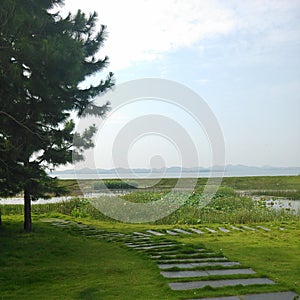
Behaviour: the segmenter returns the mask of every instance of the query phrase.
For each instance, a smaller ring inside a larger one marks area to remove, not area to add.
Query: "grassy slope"
[[[201,290],[182,292],[173,292],[167,287],[166,280],[162,277],[154,263],[144,255],[128,249],[117,243],[110,243],[99,240],[93,240],[70,234],[63,230],[38,221],[34,223],[35,232],[31,234],[24,234],[19,230],[22,226],[20,217],[4,217],[4,228],[0,229],[0,238],[1,242],[0,253],[0,287],[2,299],[41,299],[41,295],[46,299],[175,299],[179,297],[187,298],[219,295],[213,289],[209,288]],[[198,245],[203,244],[217,252],[221,249],[229,259],[242,262],[246,266],[250,266],[261,275],[270,277],[280,284],[277,288],[267,287],[260,291],[293,289],[299,293],[300,263],[299,257],[300,241],[300,224],[290,222],[283,224],[270,223],[262,225],[272,228],[272,232],[238,232],[187,236],[181,236],[176,239],[187,244]],[[172,228],[172,226],[122,224],[83,219],[82,221],[96,227],[108,230],[122,232],[131,232],[137,230]],[[226,288],[221,292],[226,295],[249,292],[254,292],[255,288],[234,287],[236,288]],[[287,229],[283,231],[278,230],[279,226],[283,226]],[[219,225],[208,225],[213,228]]]
[[[86,239],[68,234],[57,228],[37,221],[34,225],[35,231],[30,234],[24,234],[19,231],[22,226],[21,222],[15,222],[16,218],[4,218],[5,225],[0,230],[0,266],[0,281],[1,299],[126,299],[175,299],[150,260],[146,260],[137,253],[121,247],[117,244]]]
[[[200,241],[207,247],[216,251],[220,251],[231,260],[235,260],[240,262],[244,265],[251,267],[262,276],[266,276],[272,279],[277,283],[281,284],[287,288],[300,293],[300,222],[286,222],[282,223],[266,223],[261,225],[272,229],[268,232],[260,230],[258,231],[232,232],[229,234],[206,234],[199,237],[192,236],[177,239],[187,244],[194,244]],[[219,225],[207,225],[211,228],[215,228]],[[280,227],[285,227],[283,231],[279,230]]]

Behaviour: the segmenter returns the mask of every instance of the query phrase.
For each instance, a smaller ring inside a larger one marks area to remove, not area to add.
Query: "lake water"
[[[164,173],[159,172],[155,173],[123,173],[119,174],[111,173],[102,174],[98,173],[86,174],[66,174],[62,173],[58,174],[53,174],[53,176],[56,176],[60,179],[123,179],[147,179],[168,178],[197,178],[220,177],[235,177],[258,176],[286,176],[290,175],[294,176],[299,174],[288,170],[276,170],[246,171],[240,171],[226,170],[224,173],[215,171],[216,172],[210,172],[206,171],[200,172],[193,172],[171,173],[172,172]]]

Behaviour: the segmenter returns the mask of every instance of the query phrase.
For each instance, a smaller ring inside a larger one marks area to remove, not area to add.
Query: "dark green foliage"
[[[132,181],[128,182],[127,182],[120,180],[110,180],[112,181],[107,180],[103,182],[98,182],[94,183],[93,187],[95,190],[99,190],[107,188],[108,189],[117,189],[121,190],[126,189],[136,189],[137,187],[137,183]]]
[[[101,117],[107,111],[109,104],[97,105],[92,102],[95,96],[100,95],[113,86],[113,76],[110,72],[105,80],[101,80],[98,85],[87,88],[79,88],[79,84],[88,77],[102,70],[107,66],[108,58],[98,59],[94,57],[106,38],[105,26],[102,26],[100,32],[95,33],[96,12],[88,16],[79,11],[75,16],[69,15],[64,19],[58,14],[50,13],[50,9],[55,5],[62,5],[63,1],[57,0],[29,1],[17,0],[2,0],[0,6],[0,187],[0,195],[12,195],[24,189],[25,202],[53,191],[57,193],[63,192],[56,182],[47,176],[46,171],[55,167],[72,161],[72,157],[78,160],[82,159],[82,151],[93,146],[91,139],[96,131],[94,127],[87,128],[81,135],[74,135],[74,123],[70,116],[73,111],[79,116],[90,114]]]

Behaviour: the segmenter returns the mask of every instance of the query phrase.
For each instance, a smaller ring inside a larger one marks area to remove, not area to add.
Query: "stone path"
[[[168,284],[171,289],[175,291],[181,291],[199,289],[209,286],[215,290],[229,286],[248,286],[255,285],[257,294],[242,295],[229,297],[203,298],[200,300],[296,300],[297,294],[293,292],[259,293],[259,287],[269,285],[276,286],[276,283],[268,278],[258,276],[255,271],[250,268],[245,268],[238,262],[230,261],[225,257],[204,248],[198,248],[185,245],[165,238],[165,236],[186,235],[191,235],[214,234],[218,233],[227,234],[232,230],[241,231],[271,231],[271,229],[261,226],[243,226],[239,227],[233,226],[229,228],[220,227],[216,228],[205,227],[200,229],[196,228],[176,228],[165,230],[148,230],[144,232],[135,232],[128,234],[98,230],[86,225],[73,222],[56,219],[48,220],[52,225],[82,234],[87,238],[102,239],[118,242],[135,251],[142,251],[152,259],[157,265],[161,275],[171,281]]]

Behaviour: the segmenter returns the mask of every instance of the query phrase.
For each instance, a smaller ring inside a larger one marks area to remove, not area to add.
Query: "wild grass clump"
[[[235,190],[229,187],[222,187],[213,195],[201,193],[203,189],[198,188],[195,192],[191,194],[187,192],[154,192],[137,190],[122,196],[123,200],[138,203],[148,203],[162,200],[161,209],[165,209],[168,204],[178,204],[179,208],[169,215],[155,222],[155,224],[186,224],[221,223],[242,224],[260,222],[275,221],[300,220],[300,214],[287,209],[275,209],[271,207],[267,207],[264,201],[256,201],[249,197],[239,196]],[[79,218],[90,218],[98,220],[115,221],[105,215],[92,204],[92,200],[85,199],[76,197],[69,201],[51,204],[42,204],[32,205],[32,213],[37,215],[46,214],[63,214]],[[23,205],[2,205],[0,208],[2,215],[23,214]],[[109,206],[114,197],[105,197],[105,203]]]
[[[95,182],[93,185],[94,190],[99,191],[97,190],[108,189],[115,189],[119,190],[128,189],[136,189],[138,185],[137,184],[136,182],[132,181],[128,181],[128,182],[120,180],[104,180],[106,181]]]

